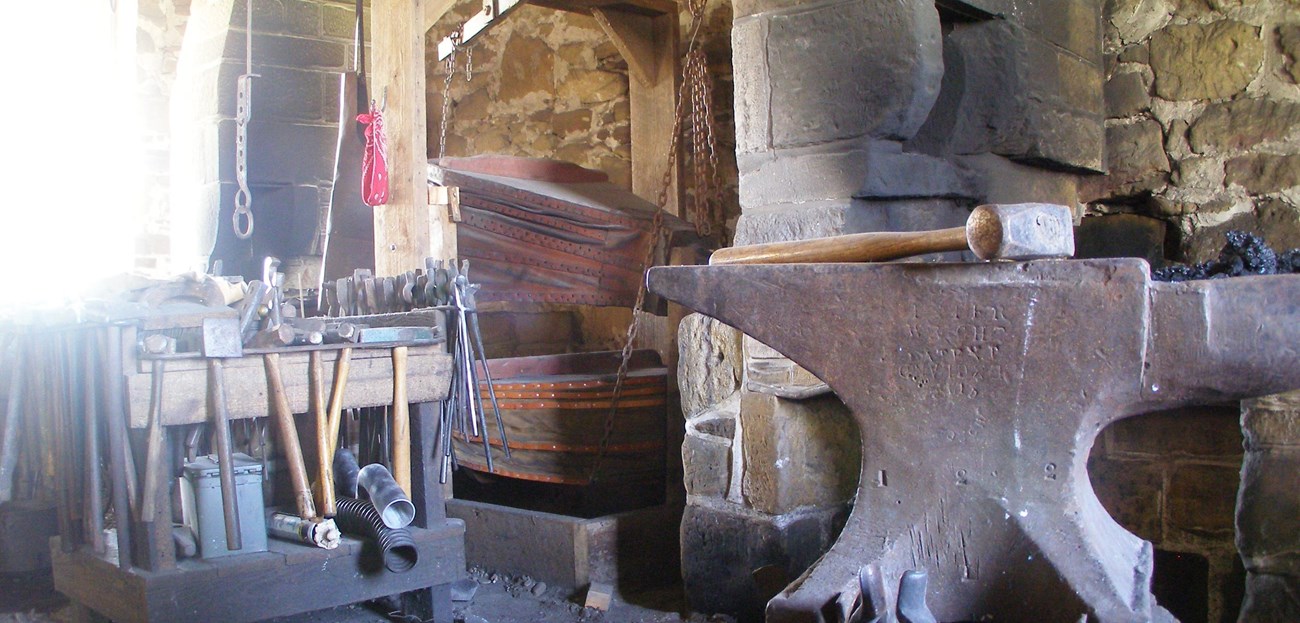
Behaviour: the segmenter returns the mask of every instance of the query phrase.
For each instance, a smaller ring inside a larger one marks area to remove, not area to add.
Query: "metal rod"
[[[100,332],[96,331],[88,336],[82,354],[84,378],[83,394],[84,398],[84,426],[85,468],[84,485],[86,509],[85,513],[87,538],[96,554],[102,554],[106,550],[103,536],[104,520],[104,503],[102,495],[102,474],[100,438],[100,420],[101,402],[99,352],[95,347],[97,342],[96,338]]]
[[[15,474],[18,456],[19,422],[22,414],[25,384],[24,371],[26,366],[25,357],[25,340],[19,339],[15,348],[15,360],[11,362],[9,392],[3,431],[0,431],[0,503],[12,500],[15,484]]]
[[[118,563],[120,568],[129,570],[132,566],[131,513],[126,479],[129,469],[126,456],[126,410],[123,398],[122,351],[122,328],[114,325],[105,330],[106,343],[104,351],[104,369],[106,377],[103,386],[106,394],[107,420],[112,478],[112,498],[117,531]]]
[[[488,361],[479,326],[477,312],[472,312],[469,316],[472,330],[482,367],[495,417],[503,450],[503,454],[506,459],[511,459],[507,436],[494,387]]]

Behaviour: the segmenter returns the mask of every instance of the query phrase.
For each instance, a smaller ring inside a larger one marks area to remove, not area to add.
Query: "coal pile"
[[[1216,259],[1194,265],[1176,264],[1153,271],[1152,276],[1155,281],[1177,282],[1191,280],[1224,278],[1251,275],[1287,274],[1300,272],[1300,248],[1279,253],[1273,250],[1261,237],[1247,232],[1233,230],[1226,233],[1227,242]]]

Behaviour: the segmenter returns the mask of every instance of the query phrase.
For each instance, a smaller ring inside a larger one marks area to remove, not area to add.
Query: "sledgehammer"
[[[1069,257],[1074,253],[1071,212],[1066,206],[1041,203],[981,205],[974,209],[965,226],[939,230],[912,232],[879,232],[852,234],[824,238],[723,248],[713,253],[709,263],[713,265],[885,261],[929,253],[971,250],[980,260],[1007,259],[1020,260]]]

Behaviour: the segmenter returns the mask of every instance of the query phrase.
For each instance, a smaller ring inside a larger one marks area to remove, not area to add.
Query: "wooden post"
[[[662,189],[676,107],[680,77],[678,54],[678,16],[676,3],[664,3],[665,12],[654,15],[648,15],[610,8],[593,8],[591,13],[630,65],[629,91],[631,126],[632,192],[648,201],[656,202]],[[680,157],[682,150],[679,144],[677,151],[679,156],[670,174],[664,209],[671,214],[681,216]]]
[[[375,208],[375,275],[390,276],[423,267],[425,257],[450,258],[456,255],[455,231],[447,212],[431,209],[428,204],[424,35],[426,20],[425,0],[372,0],[372,98],[385,103],[384,116],[388,143],[389,199],[387,204]]]

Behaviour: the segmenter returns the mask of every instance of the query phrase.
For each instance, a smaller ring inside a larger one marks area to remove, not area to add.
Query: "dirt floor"
[[[478,582],[471,601],[454,603],[456,622],[464,623],[734,623],[729,617],[716,615],[712,617],[687,612],[680,586],[624,596],[616,596],[607,611],[583,607],[584,592],[573,595],[525,577],[510,577],[471,569],[469,577]],[[72,620],[67,603],[54,589],[48,575],[0,576],[0,623],[63,623]],[[275,619],[270,623],[416,623],[414,619],[392,612],[381,603],[374,602],[336,608]]]

